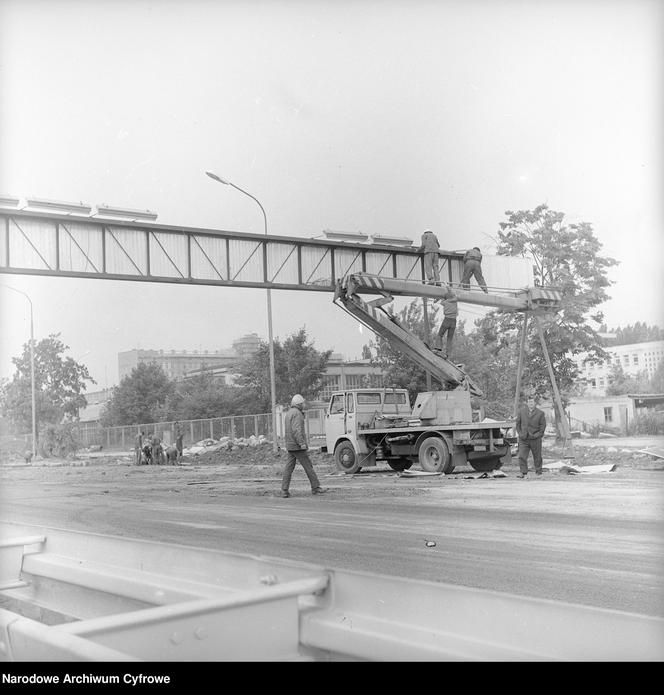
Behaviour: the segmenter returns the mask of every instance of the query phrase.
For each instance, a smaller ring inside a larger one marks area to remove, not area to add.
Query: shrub
[[[64,423],[59,425],[48,425],[41,434],[41,439],[39,444],[40,450],[40,454],[45,458],[53,457],[64,458],[74,455],[78,449],[79,445],[74,427],[72,423]]]
[[[664,412],[649,410],[644,413],[637,414],[631,422],[634,434],[649,435],[659,435],[664,434]]]

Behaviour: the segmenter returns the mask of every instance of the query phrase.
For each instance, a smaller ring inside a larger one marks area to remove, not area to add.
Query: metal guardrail
[[[499,661],[550,660],[577,661],[661,661],[664,657],[664,619],[431,582],[334,569],[275,559],[114,537],[5,523],[0,525],[0,551],[9,547],[14,555],[3,563],[6,588],[0,591],[4,608],[0,610],[0,659],[8,661],[212,661],[349,660],[430,661],[461,660]],[[49,614],[49,624],[21,616],[27,605]]]

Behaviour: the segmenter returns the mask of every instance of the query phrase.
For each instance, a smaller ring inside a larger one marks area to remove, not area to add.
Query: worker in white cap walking
[[[291,407],[285,415],[284,424],[285,447],[288,453],[288,459],[283,472],[280,496],[284,498],[290,497],[289,488],[292,476],[296,463],[299,462],[303,467],[311,485],[312,494],[321,494],[327,492],[327,488],[321,487],[319,480],[314,470],[313,465],[307,453],[308,447],[304,421],[305,398],[301,395],[297,394],[292,397]]]

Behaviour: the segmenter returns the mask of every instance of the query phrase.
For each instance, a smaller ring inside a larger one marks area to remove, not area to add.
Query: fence
[[[270,413],[179,421],[184,435],[184,447],[205,439],[219,439],[226,436],[235,439],[263,436],[272,442],[272,419]],[[100,446],[107,450],[133,450],[135,437],[138,431],[142,431],[146,434],[156,434],[167,445],[174,441],[174,421],[110,427],[102,427],[97,423],[78,423],[75,428],[76,437],[79,447]],[[324,409],[315,408],[306,411],[305,423],[308,436],[313,440],[324,437]],[[30,434],[0,437],[0,450],[22,453],[32,448],[32,438]],[[277,409],[277,441],[283,438],[283,410]]]

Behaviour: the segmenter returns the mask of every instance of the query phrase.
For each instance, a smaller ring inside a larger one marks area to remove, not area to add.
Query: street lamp
[[[36,459],[36,413],[35,390],[34,359],[34,340],[33,317],[33,305],[29,296],[24,292],[8,285],[2,284],[2,286],[17,292],[27,298],[30,306],[30,351],[31,373],[31,398],[32,420],[32,459]]]
[[[272,324],[271,288],[267,287],[267,313],[268,325],[269,359],[272,425],[273,437],[273,453],[278,452],[277,439],[276,416],[276,398],[275,375],[274,352]],[[264,208],[258,199],[233,183],[211,172],[205,171],[206,175],[212,179],[222,184],[231,186],[255,201],[261,209],[264,220],[264,227],[266,238],[268,234],[267,217]]]

